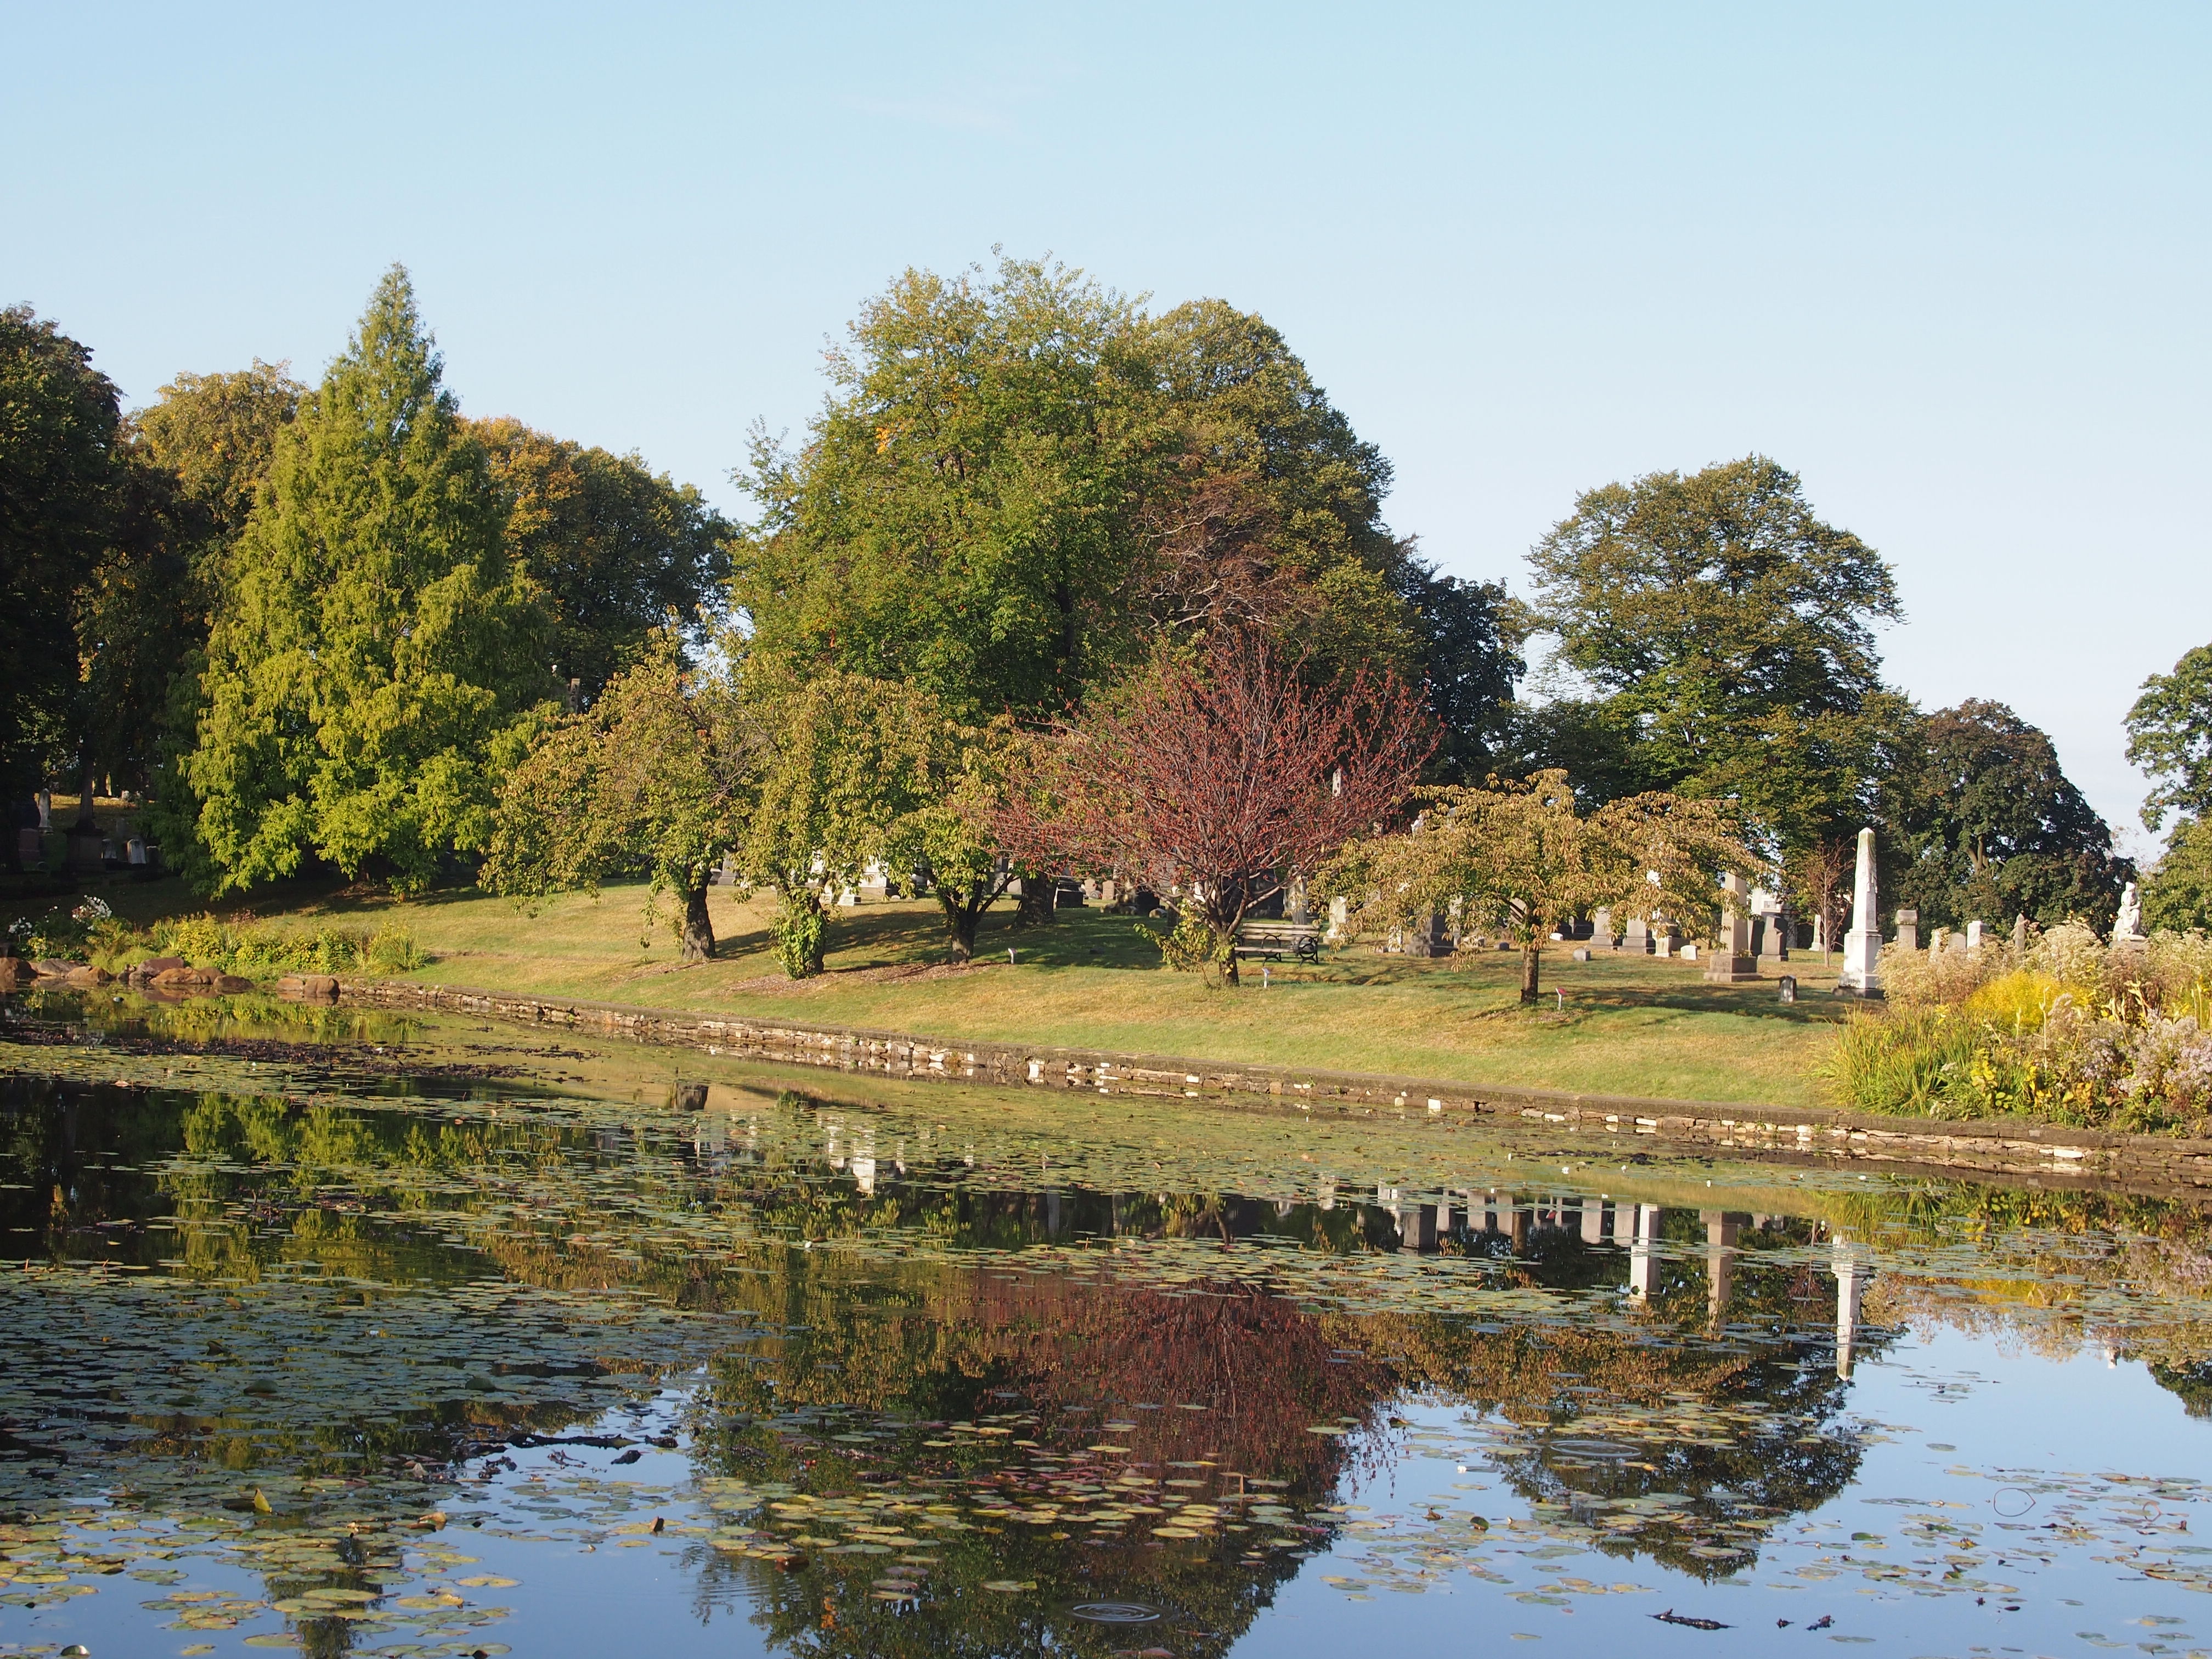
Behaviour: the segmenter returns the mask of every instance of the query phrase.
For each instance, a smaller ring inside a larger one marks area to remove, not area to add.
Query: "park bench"
[[[1309,962],[1319,960],[1322,929],[1317,926],[1280,921],[1248,921],[1238,927],[1233,950],[1237,956],[1280,960],[1287,955]]]

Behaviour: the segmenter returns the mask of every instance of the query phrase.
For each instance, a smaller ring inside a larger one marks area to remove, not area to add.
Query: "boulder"
[[[0,957],[0,990],[12,989],[28,981],[33,976],[29,963],[21,957],[8,956]]]
[[[33,973],[40,978],[64,978],[83,964],[57,959],[39,959],[31,964]]]
[[[255,987],[251,980],[235,975],[222,974],[215,976],[212,988],[219,994],[235,994],[253,990]]]
[[[279,980],[276,988],[280,995],[295,1000],[335,1001],[339,994],[339,983],[335,976],[318,974],[298,975],[287,975]]]
[[[189,968],[183,957],[155,957],[134,964],[128,969],[128,976],[134,981],[153,981],[167,971]]]
[[[187,991],[209,988],[217,976],[212,970],[184,966],[164,970],[154,977],[151,982],[156,989],[169,991]]]
[[[74,987],[90,988],[104,986],[111,982],[113,976],[105,969],[93,965],[75,967],[67,975],[64,982]]]

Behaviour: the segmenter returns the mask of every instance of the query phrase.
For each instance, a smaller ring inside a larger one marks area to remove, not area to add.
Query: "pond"
[[[1909,1656],[2212,1651],[2212,1218],[2193,1206],[2122,1192],[2052,1191],[1663,1151],[1646,1139],[1413,1116],[1348,1117],[862,1080],[504,1027],[223,999],[164,1006],[100,994],[15,998],[0,1006],[0,1654],[202,1655],[285,1647],[316,1654],[1334,1655],[1349,1651],[1768,1654],[1832,1642]]]

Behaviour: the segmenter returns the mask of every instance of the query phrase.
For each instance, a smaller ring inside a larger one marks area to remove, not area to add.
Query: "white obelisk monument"
[[[1878,963],[1882,942],[1879,928],[1877,882],[1875,863],[1875,833],[1871,828],[1863,828],[1858,836],[1851,926],[1844,939],[1838,990],[1873,1000],[1881,998]]]

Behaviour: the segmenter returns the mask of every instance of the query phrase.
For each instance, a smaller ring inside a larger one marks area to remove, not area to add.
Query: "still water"
[[[219,1000],[161,1006],[100,997],[14,999],[0,1018],[0,1654],[198,1655],[286,1647],[318,1654],[1340,1655],[1347,1651],[1772,1654],[1833,1642],[1902,1655],[2212,1652],[2212,1217],[2169,1201],[1669,1154],[1638,1138],[871,1082],[482,1025]]]

